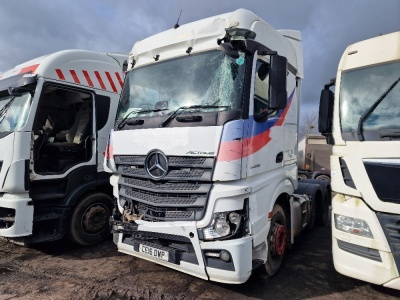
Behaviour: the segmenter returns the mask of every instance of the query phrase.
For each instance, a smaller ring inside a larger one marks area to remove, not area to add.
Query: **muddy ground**
[[[228,285],[209,282],[136,258],[117,252],[116,247],[111,240],[91,247],[77,247],[65,241],[40,245],[33,248],[24,248],[0,239],[0,300],[11,299],[162,299],[333,299],[399,299],[400,292],[376,286],[340,275],[334,269],[331,256],[331,241],[330,226],[314,229],[314,230],[300,239],[288,253],[282,269],[274,278],[268,278],[259,274],[253,275],[247,283],[240,285]]]

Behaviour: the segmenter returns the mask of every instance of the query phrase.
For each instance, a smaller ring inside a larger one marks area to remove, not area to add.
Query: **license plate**
[[[161,260],[168,261],[169,259],[169,255],[168,251],[166,251],[151,247],[141,244],[139,246],[139,252],[156,258]]]

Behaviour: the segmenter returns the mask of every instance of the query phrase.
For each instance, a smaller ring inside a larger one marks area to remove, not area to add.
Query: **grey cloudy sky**
[[[337,65],[341,55],[347,45],[365,39],[400,30],[400,0],[251,0],[244,1],[230,0],[204,0],[200,1],[180,0],[87,0],[83,1],[73,0],[1,0],[0,17],[0,72],[11,68],[20,63],[55,51],[67,49],[82,49],[103,52],[115,51],[129,53],[135,41],[173,27],[182,8],[183,12],[179,24],[191,22],[203,18],[243,8],[251,10],[277,29],[294,29],[302,31],[305,71],[302,94],[302,111],[316,110],[318,104],[320,91],[325,83],[335,76]]]

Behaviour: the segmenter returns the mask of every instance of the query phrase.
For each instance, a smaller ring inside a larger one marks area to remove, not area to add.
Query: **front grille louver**
[[[141,219],[151,221],[169,221],[200,220],[204,215],[208,197],[210,191],[212,186],[211,180],[215,159],[207,157],[193,157],[175,156],[167,157],[168,161],[169,169],[166,175],[160,180],[155,180],[149,176],[145,169],[146,156],[115,156],[115,160],[118,173],[121,175],[119,181],[119,193],[120,199],[125,201],[131,211],[140,216]]]

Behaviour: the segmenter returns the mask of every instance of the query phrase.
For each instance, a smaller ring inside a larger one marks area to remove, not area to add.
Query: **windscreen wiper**
[[[156,112],[168,110],[168,108],[165,108],[161,109],[156,109],[138,110],[133,110],[127,114],[117,126],[118,129],[122,129],[125,125],[126,124],[129,117],[131,115],[134,113],[139,114],[154,112]]]
[[[215,108],[227,108],[231,106],[227,106],[209,105],[192,105],[190,106],[182,106],[177,109],[160,124],[160,127],[164,127],[168,126],[171,121],[177,116],[184,111],[190,109],[196,109]]]
[[[395,80],[387,90],[376,100],[373,104],[360,118],[358,122],[357,133],[359,140],[360,141],[364,141],[363,128],[363,124],[365,121],[388,94],[397,84],[400,80],[400,76],[399,78]]]
[[[5,115],[7,111],[12,104],[16,97],[15,96],[13,97],[1,108],[0,113],[0,123],[2,122],[3,118]]]

